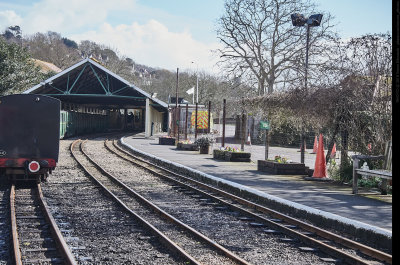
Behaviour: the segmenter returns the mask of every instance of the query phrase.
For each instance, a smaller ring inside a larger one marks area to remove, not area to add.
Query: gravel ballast
[[[61,140],[60,145],[60,157],[57,167],[50,176],[47,183],[42,185],[44,195],[60,228],[76,259],[81,264],[184,264],[171,257],[168,252],[155,238],[138,226],[131,216],[126,213],[109,198],[104,195],[85,175],[71,156],[69,150],[72,140]]]

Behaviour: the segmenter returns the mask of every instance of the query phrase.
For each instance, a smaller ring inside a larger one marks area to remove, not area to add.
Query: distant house
[[[168,97],[168,104],[176,104],[176,97],[174,97],[170,95]],[[190,102],[186,101],[183,97],[178,97],[178,104],[186,104]]]

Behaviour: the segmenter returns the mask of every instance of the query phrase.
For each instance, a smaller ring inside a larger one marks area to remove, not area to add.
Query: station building
[[[62,102],[60,111],[77,115],[92,114],[92,120],[101,120],[106,127],[108,131],[127,130],[145,132],[145,136],[149,137],[157,133],[167,131],[168,127],[168,104],[154,97],[106,68],[91,58],[87,58],[60,72],[37,85],[23,92],[25,94],[37,94],[50,96],[58,99]]]

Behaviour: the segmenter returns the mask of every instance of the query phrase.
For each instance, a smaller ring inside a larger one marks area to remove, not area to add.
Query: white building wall
[[[158,111],[151,106],[150,104],[154,103],[148,98],[147,97],[146,102],[145,131],[145,137],[150,137],[151,135],[151,127],[153,122],[153,135],[162,132],[163,117],[163,113]]]

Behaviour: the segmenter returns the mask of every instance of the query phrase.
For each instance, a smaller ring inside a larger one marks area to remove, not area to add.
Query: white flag
[[[187,95],[188,93],[189,95],[194,93],[194,87],[193,87],[186,91]]]

